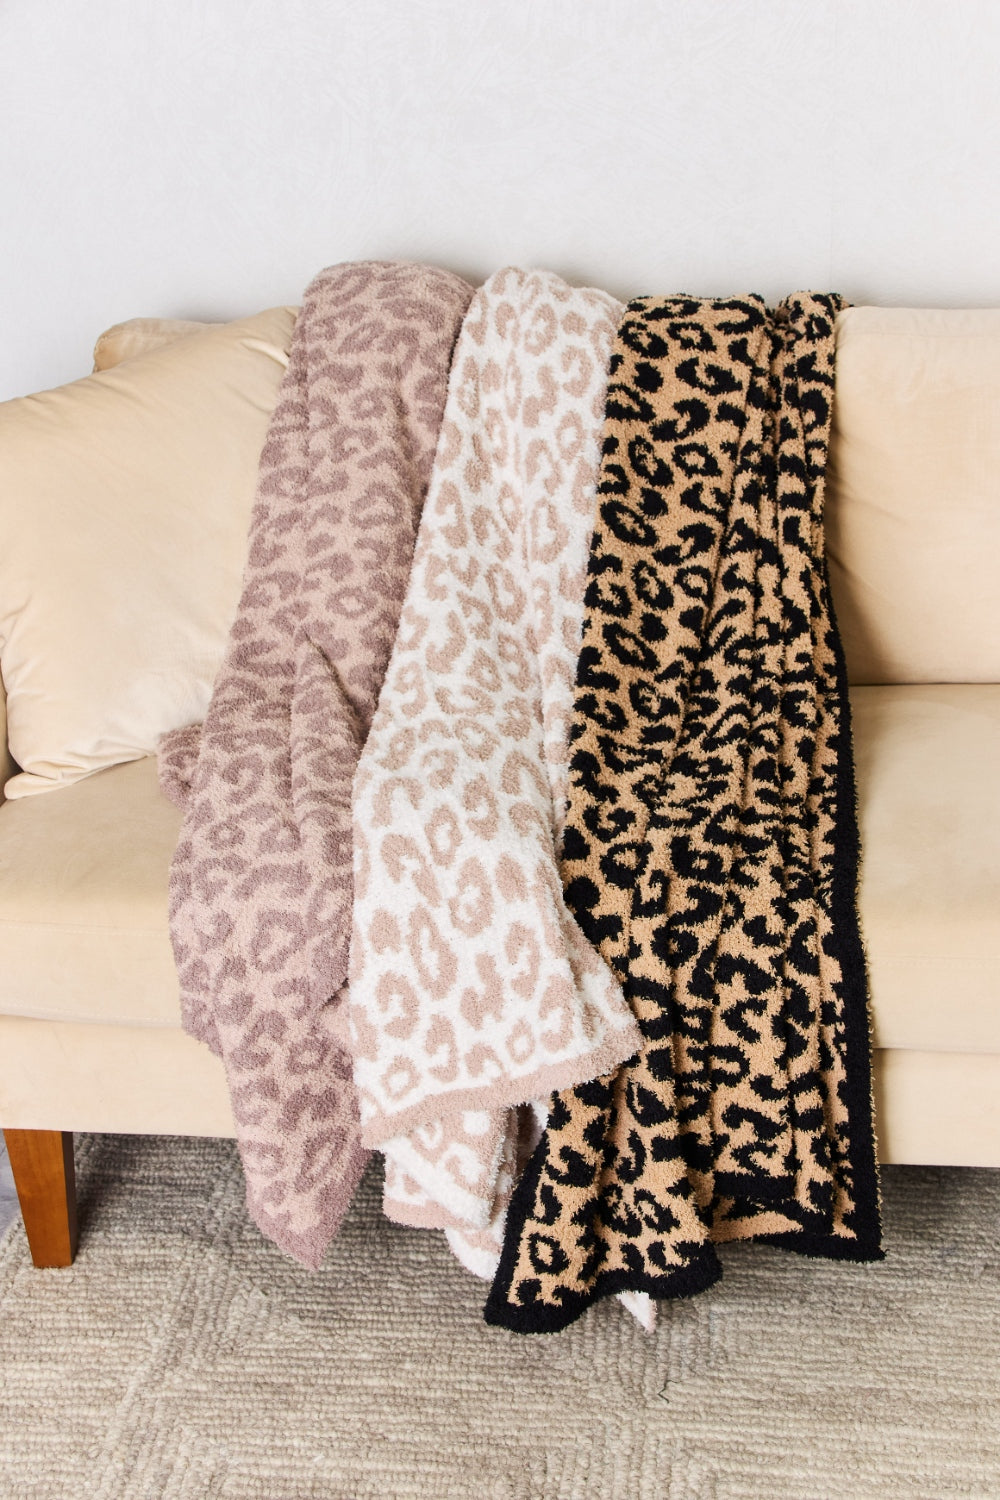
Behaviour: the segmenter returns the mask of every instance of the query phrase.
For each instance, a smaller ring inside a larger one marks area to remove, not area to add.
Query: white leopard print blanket
[[[187,811],[170,876],[170,918],[185,1027],[220,1055],[227,1071],[251,1214],[264,1233],[306,1265],[316,1265],[341,1220],[365,1163],[342,1012],[352,905],[350,785],[393,645],[444,406],[451,353],[473,288],[449,273],[422,266],[373,262],[330,267],[308,287],[262,457],[242,599],[203,729],[182,730],[160,746],[161,784]]]
[[[567,792],[567,734],[580,638],[608,359],[622,307],[602,291],[573,289],[552,274],[507,269],[494,275],[473,297],[455,353],[441,435],[396,644],[354,787],[355,916],[350,963],[351,1040],[364,1143],[386,1154],[386,1212],[402,1222],[450,1229],[471,1237],[496,1225],[517,1168],[516,1107],[608,1071],[638,1049],[638,1028],[616,980],[588,943],[564,904],[556,859]]]

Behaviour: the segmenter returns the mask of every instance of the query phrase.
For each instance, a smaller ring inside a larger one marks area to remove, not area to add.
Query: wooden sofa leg
[[[77,1246],[77,1214],[72,1132],[5,1129],[4,1135],[33,1263],[38,1268],[63,1267],[72,1264]]]

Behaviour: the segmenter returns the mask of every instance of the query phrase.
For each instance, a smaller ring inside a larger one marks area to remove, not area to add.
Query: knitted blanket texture
[[[318,1266],[374,1148],[385,1154],[384,1211],[403,1224],[444,1230],[463,1264],[492,1280],[485,1320],[519,1332],[556,1331],[611,1294],[650,1327],[656,1299],[700,1292],[722,1274],[716,1244],[750,1238],[821,1256],[868,1260],[881,1257],[865,963],[855,906],[859,855],[846,676],[826,575],[823,512],[838,297],[800,293],[771,312],[758,297],[615,299],[544,272],[503,269],[478,289],[432,267],[374,261],[328,268],[307,289],[262,457],[242,597],[204,725],[174,731],[160,744],[160,785],[186,812],[170,875],[170,922],[185,1027],[224,1061],[252,1216],[264,1234],[307,1266]]]
[[[759,299],[644,298],[630,303],[618,330],[607,397],[599,494],[571,731],[571,785],[561,869],[568,905],[620,981],[643,1032],[639,1055],[598,1079],[560,1090],[551,1101],[548,1124],[509,1205],[503,1255],[486,1310],[487,1321],[522,1331],[552,1331],[572,1321],[597,1297],[633,1290],[661,1297],[698,1292],[721,1274],[714,1242],[753,1238],[812,1254],[863,1260],[881,1255],[871,1100],[866,979],[855,904],[858,854],[846,679],[826,579],[822,518],[838,298],[802,294],[770,313]]]
[[[343,991],[347,975],[352,899],[351,783],[392,649],[443,411],[451,352],[473,289],[451,274],[417,265],[372,262],[329,268],[308,287],[263,452],[242,597],[204,725],[166,737],[160,751],[161,784],[187,810],[170,875],[170,920],[185,1028],[219,1055],[226,1067],[251,1213],[264,1234],[307,1265],[316,1265],[338,1226],[366,1162],[346,1034]]]
[[[498,1223],[517,1168],[517,1106],[615,1068],[639,1048],[638,1029],[617,980],[566,909],[557,866],[567,783],[567,743],[589,542],[593,525],[599,437],[609,354],[620,307],[604,292],[573,289],[553,275],[508,269],[496,274],[475,294],[456,349],[440,441],[397,640],[378,710],[354,781],[355,921],[350,970],[351,1037],[364,1143],[386,1154],[386,1212],[406,1223],[476,1232]]]

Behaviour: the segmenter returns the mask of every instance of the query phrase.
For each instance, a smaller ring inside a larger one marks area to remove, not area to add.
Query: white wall
[[[709,294],[754,288],[774,297],[801,286],[838,289],[856,301],[942,305],[1000,305],[1000,2],[987,0],[0,0],[0,399],[84,373],[95,334],[111,322],[137,314],[227,317],[298,297],[315,270],[343,258],[403,256],[439,262],[479,280],[506,262],[541,264],[622,295],[686,289]]]

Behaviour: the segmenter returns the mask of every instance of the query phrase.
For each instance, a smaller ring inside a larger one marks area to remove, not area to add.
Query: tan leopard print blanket
[[[475,1233],[497,1223],[516,1164],[515,1109],[540,1095],[608,1071],[637,1050],[640,1036],[616,978],[583,936],[563,900],[556,859],[567,787],[567,743],[589,542],[594,520],[599,440],[608,362],[620,306],[603,292],[573,289],[553,275],[509,269],[494,275],[473,298],[455,354],[439,448],[416,548],[412,577],[384,690],[355,781],[355,927],[349,976],[352,1045],[365,1143],[386,1156],[386,1211],[403,1222]]]
[[[639,1056],[603,1077],[556,1093],[545,1132],[510,1202],[504,1251],[485,1314],[488,1322],[523,1331],[552,1331],[572,1321],[596,1298],[629,1290],[664,1298],[699,1291],[721,1274],[714,1243],[751,1237],[815,1255],[865,1260],[881,1255],[871,1103],[865,970],[855,907],[858,855],[846,680],[827,584],[823,540],[823,491],[833,383],[835,298],[802,294],[770,313],[759,300],[640,299],[630,304],[618,331],[606,406],[599,499],[572,724],[571,788],[561,867],[569,906],[620,980],[644,1034]]]
[[[161,781],[186,812],[170,878],[170,918],[185,1027],[222,1057],[227,1072],[252,1216],[265,1234],[306,1265],[317,1265],[352,1196],[368,1154],[362,1146],[341,997],[347,973],[352,894],[351,784],[393,644],[445,400],[452,349],[473,289],[453,275],[427,267],[377,262],[330,267],[307,291],[262,457],[242,598],[203,730],[181,730],[160,747]]]

